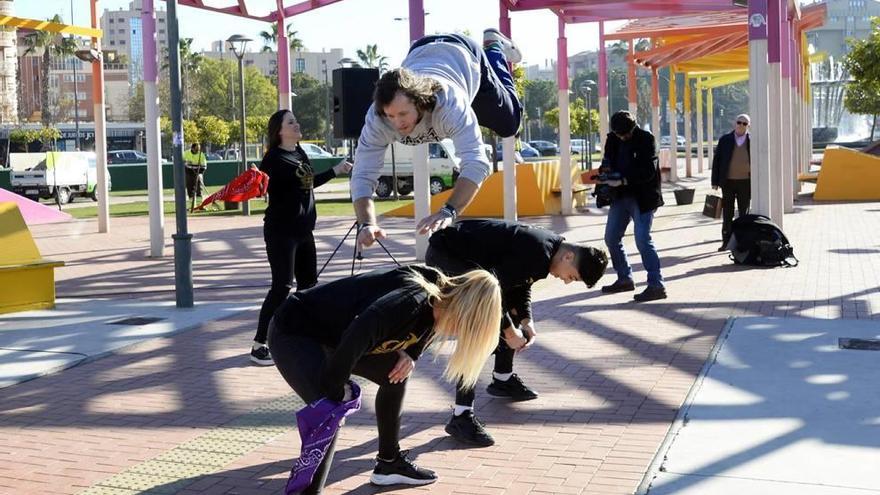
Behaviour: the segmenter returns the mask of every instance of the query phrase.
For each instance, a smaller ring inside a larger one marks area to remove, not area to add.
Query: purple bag
[[[349,381],[353,397],[350,401],[342,402],[321,398],[306,406],[296,413],[298,427],[301,439],[301,456],[294,462],[284,495],[291,495],[300,492],[309,486],[318,467],[324,459],[329,445],[338,431],[340,424],[344,418],[360,409],[361,405],[361,390],[355,382]]]

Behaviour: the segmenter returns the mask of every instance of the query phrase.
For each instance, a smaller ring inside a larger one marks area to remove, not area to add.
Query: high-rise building
[[[343,58],[343,52],[341,48],[334,48],[328,51],[319,52],[305,51],[289,51],[289,64],[291,74],[304,73],[320,81],[324,82],[324,67],[332,74],[333,69],[340,67],[339,63]],[[244,67],[256,67],[264,76],[274,76],[277,64],[277,53],[273,51],[261,51],[257,52],[246,52],[243,58]],[[211,45],[211,51],[202,52],[203,56],[214,59],[224,59],[237,61],[235,55],[227,49],[225,41],[213,41]],[[328,75],[328,82],[332,80],[332,75]]]
[[[129,75],[129,81],[138,81],[142,79],[144,60],[142,22],[142,0],[132,0],[127,10],[105,10],[101,18],[101,28],[104,34],[102,41],[102,47],[106,50],[113,50],[124,55],[128,59]],[[160,58],[167,52],[167,14],[165,10],[157,8],[155,12],[156,20],[156,33]]]
[[[18,122],[18,91],[16,79],[17,59],[17,40],[15,30],[2,29],[0,33],[0,123]],[[0,16],[10,16],[14,15],[12,0],[0,0]]]
[[[835,60],[840,60],[849,50],[847,39],[864,39],[869,36],[871,29],[871,17],[880,17],[880,0],[825,0],[824,2],[827,6],[827,18],[823,25],[808,32],[807,37],[808,41],[817,51],[826,53]]]

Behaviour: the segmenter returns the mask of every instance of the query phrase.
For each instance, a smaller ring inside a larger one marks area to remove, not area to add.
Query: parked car
[[[215,152],[210,152],[206,154],[206,160],[209,161],[219,161],[223,160],[223,158],[219,153]]]
[[[137,150],[115,150],[107,152],[107,161],[108,165],[129,164],[146,164],[148,160],[147,154]],[[161,158],[161,164],[166,165],[171,163],[170,159]]]
[[[660,146],[669,146],[671,141],[670,136],[666,135],[660,138]],[[676,141],[677,147],[681,147],[685,146],[686,141],[684,136],[678,135]]]
[[[107,152],[107,162],[111,165],[137,163],[146,163],[148,159],[145,153],[135,150],[115,150]]]
[[[315,144],[311,143],[302,143],[301,141],[300,145],[306,153],[310,159],[315,158],[330,158],[335,156],[325,150],[321,147]]]
[[[583,139],[571,139],[571,154],[582,154],[586,146],[586,141]],[[593,153],[596,153],[600,151],[599,143],[595,139],[592,143],[593,149]]]
[[[528,144],[535,149],[540,152],[541,156],[555,156],[559,155],[559,149],[557,144],[549,141],[539,140],[529,141]]]
[[[539,158],[541,155],[539,151],[525,142],[521,142],[521,148],[519,151],[520,155],[523,159],[534,158]],[[502,152],[503,145],[499,142],[496,147],[497,158],[499,161],[503,160],[503,150]],[[491,155],[490,157],[490,163],[491,161]]]

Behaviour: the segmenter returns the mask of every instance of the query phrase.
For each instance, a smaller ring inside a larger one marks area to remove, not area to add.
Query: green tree
[[[43,149],[55,149],[55,144],[57,140],[61,138],[61,132],[57,128],[53,127],[44,127],[37,131],[38,138],[42,145]]]
[[[262,49],[263,52],[268,52],[272,51],[276,48],[278,36],[277,23],[273,22],[269,31],[260,31],[260,37],[263,39],[264,45]],[[305,47],[301,39],[297,37],[298,31],[292,30],[292,25],[286,25],[286,32],[290,51],[301,51],[305,49]]]
[[[556,85],[553,81],[539,80],[526,80],[524,83],[524,91],[523,102],[525,113],[525,119],[533,123],[530,134],[535,139],[542,137],[538,131],[543,128],[544,124],[543,117],[546,111],[558,106],[558,99]]]
[[[208,152],[211,150],[210,145],[225,146],[229,141],[231,124],[215,116],[208,115],[197,118],[196,124],[199,129],[202,141],[206,143]]]
[[[880,18],[876,17],[871,20],[872,27],[871,34],[864,39],[857,40],[853,39],[848,40],[850,51],[844,61],[844,66],[849,72],[853,80],[846,85],[846,95],[844,101],[845,108],[852,113],[871,115],[871,124],[870,139],[874,140],[877,118],[880,113]]]
[[[380,73],[386,71],[388,67],[387,57],[379,54],[377,44],[370,45],[368,44],[364,50],[358,49],[356,53],[359,59],[365,67],[379,69]]]
[[[325,135],[326,124],[327,120],[325,99],[328,95],[327,87],[312,77],[304,73],[297,73],[291,75],[291,86],[297,95],[293,100],[293,110],[301,127],[301,131],[305,139],[323,139]]]
[[[76,49],[76,42],[71,38],[65,38],[56,33],[36,30],[24,36],[23,43],[27,47],[24,54],[42,55],[40,83],[41,103],[41,120],[44,125],[50,125],[56,120],[51,110],[49,95],[49,72],[53,56],[65,57],[73,54]],[[57,14],[48,21],[61,23],[63,19]]]
[[[588,116],[585,104],[585,100],[577,97],[574,101],[570,102],[569,107],[570,132],[573,137],[579,137],[585,134],[588,128]],[[546,123],[551,126],[558,128],[559,124],[559,107],[546,111],[543,117]],[[591,121],[589,123],[593,133],[598,132],[599,118],[599,112],[593,107],[590,112]]]
[[[29,144],[40,140],[40,130],[17,128],[11,130],[9,136],[10,141],[17,144],[23,148],[25,152],[29,152]]]
[[[205,59],[200,71],[194,78],[198,90],[198,97],[194,103],[195,115],[202,116],[212,115],[231,122],[237,121],[239,110],[238,64],[228,60]],[[277,89],[268,77],[264,76],[254,67],[244,68],[246,115],[265,116],[271,115],[277,108]]]
[[[184,119],[183,122],[184,146],[187,150],[192,144],[203,142],[203,137],[200,129],[194,120]]]
[[[179,41],[179,63],[181,75],[181,105],[183,109],[184,118],[192,118],[192,102],[199,97],[198,87],[194,82],[206,59],[201,54],[192,51],[192,46],[193,38],[181,38]],[[168,61],[162,64],[162,69],[167,71],[170,67]],[[168,60],[168,53],[166,48],[166,60]]]

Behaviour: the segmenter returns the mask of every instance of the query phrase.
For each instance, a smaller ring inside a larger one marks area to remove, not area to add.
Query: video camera
[[[596,198],[596,203],[598,208],[610,205],[618,196],[618,189],[602,182],[611,181],[622,180],[622,174],[618,172],[613,172],[606,169],[600,168],[600,172],[594,176],[597,183],[593,193]]]

